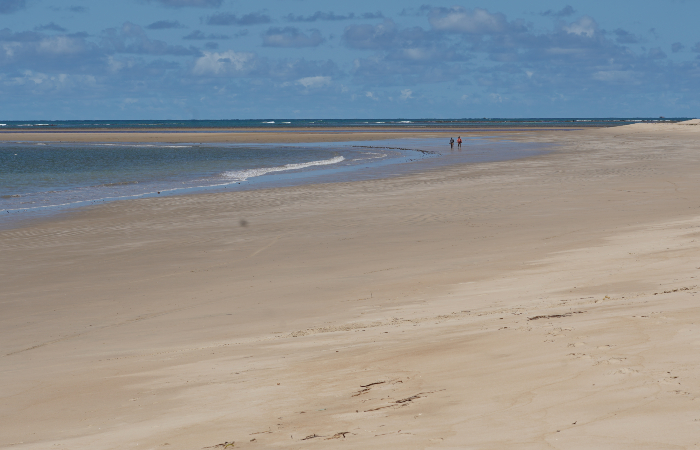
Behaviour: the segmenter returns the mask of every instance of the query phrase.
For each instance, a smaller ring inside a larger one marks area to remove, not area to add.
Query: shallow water
[[[17,221],[45,217],[73,208],[109,201],[146,197],[288,186],[303,184],[361,180],[394,176],[444,165],[508,160],[533,155],[546,150],[543,146],[502,141],[498,142],[480,138],[466,139],[462,151],[451,150],[443,139],[409,139],[284,145],[280,144],[128,144],[0,143],[0,227],[15,226]]]

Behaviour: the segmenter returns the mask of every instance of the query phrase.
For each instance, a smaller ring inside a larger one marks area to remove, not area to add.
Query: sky
[[[314,0],[122,0],[109,2],[80,0],[0,0],[0,120],[174,119],[357,118],[698,117],[700,113],[700,0],[595,0],[560,2],[543,0],[482,0],[426,4],[425,0],[331,2]]]

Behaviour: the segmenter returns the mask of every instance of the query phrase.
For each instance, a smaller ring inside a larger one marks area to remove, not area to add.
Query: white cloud
[[[53,75],[29,70],[22,71],[22,76],[11,77],[5,84],[19,86],[26,86],[33,90],[37,89],[42,92],[53,90],[74,88],[78,86],[82,87],[95,86],[97,82],[96,78],[91,75],[74,75],[62,73],[54,74]]]
[[[408,89],[403,89],[401,92],[400,99],[405,100],[412,98],[413,98],[412,95],[413,94],[412,90]]]
[[[21,44],[18,42],[10,42],[2,45],[2,47],[7,57],[12,57],[15,55],[15,51],[21,47]]]
[[[123,69],[131,69],[135,67],[137,63],[133,58],[127,58],[117,59],[110,55],[107,60],[107,66],[110,72],[117,72]]]
[[[427,49],[421,48],[408,48],[403,50],[402,54],[408,58],[408,59],[420,61],[421,60],[429,60],[433,58],[433,52]]]
[[[56,36],[44,39],[39,44],[39,50],[42,52],[58,55],[73,54],[83,51],[83,46],[81,42],[66,36]]]
[[[578,21],[574,22],[567,26],[562,27],[567,33],[582,36],[591,37],[595,34],[598,27],[597,23],[591,17],[587,16],[582,16]]]
[[[470,11],[460,7],[454,7],[445,14],[441,14],[437,12],[432,14],[429,20],[431,25],[438,30],[461,32],[474,34],[497,33],[505,32],[510,27],[504,15],[499,13],[491,14],[486,10],[479,8]]]
[[[298,80],[297,81],[298,84],[302,85],[306,88],[318,88],[330,85],[331,83],[331,77],[327,76],[315,76],[311,77],[305,77]]]
[[[229,50],[221,53],[215,52],[204,52],[204,55],[198,58],[193,69],[193,73],[197,75],[219,75],[234,72],[242,72],[249,67],[250,63],[255,59],[253,53],[237,52]]]

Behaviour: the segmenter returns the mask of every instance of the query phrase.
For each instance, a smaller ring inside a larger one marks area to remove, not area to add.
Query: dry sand
[[[0,447],[16,449],[200,449],[205,448],[284,449],[507,449],[695,449],[700,437],[700,163],[700,124],[645,125],[583,131],[510,134],[510,139],[561,144],[553,153],[524,160],[451,167],[390,179],[221,194],[135,200],[104,205],[33,226],[0,232]]]

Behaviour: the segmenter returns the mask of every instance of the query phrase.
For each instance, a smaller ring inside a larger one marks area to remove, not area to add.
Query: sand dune
[[[507,448],[628,449],[691,448],[698,442],[699,412],[700,280],[700,150],[694,126],[686,124],[640,124],[612,129],[510,133],[508,139],[559,144],[553,152],[523,160],[449,167],[390,179],[221,194],[134,200],[103,205],[32,226],[0,232],[0,312],[0,447],[18,449],[385,448],[498,449]]]

